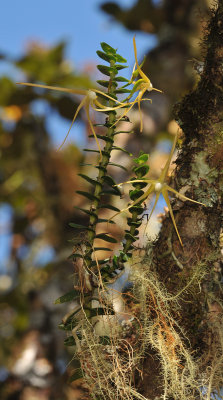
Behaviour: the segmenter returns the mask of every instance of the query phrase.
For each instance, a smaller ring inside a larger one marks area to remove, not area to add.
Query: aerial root
[[[96,317],[90,324],[88,319],[82,319],[81,333],[82,337],[78,353],[83,373],[93,399],[116,400],[154,400],[145,398],[135,387],[134,377],[137,370],[140,371],[143,359],[152,348],[157,355],[160,366],[160,384],[163,390],[162,395],[156,400],[193,400],[197,398],[201,399],[210,400],[215,389],[223,385],[223,324],[222,317],[216,322],[210,349],[211,356],[204,362],[204,357],[194,354],[183,328],[179,322],[180,302],[185,294],[192,290],[199,290],[200,283],[206,273],[204,267],[197,266],[182,289],[177,294],[170,294],[149,265],[143,262],[137,265],[133,265],[130,279],[134,284],[133,292],[129,295],[130,302],[124,311],[125,317],[129,312],[129,318],[120,324],[122,313],[110,316],[108,307],[107,315]],[[106,330],[106,336],[99,336],[97,329],[97,324],[102,322]],[[108,340],[106,344],[100,340],[104,337]],[[130,331],[124,331],[124,326],[128,326]],[[105,289],[101,297],[105,297]]]

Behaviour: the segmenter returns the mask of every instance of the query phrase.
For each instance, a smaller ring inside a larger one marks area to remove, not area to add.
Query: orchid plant
[[[125,67],[126,60],[113,48],[106,43],[101,43],[102,50],[97,51],[98,56],[110,65],[97,65],[98,70],[108,77],[108,80],[96,81],[108,92],[92,88],[86,89],[73,89],[28,83],[19,83],[29,86],[70,93],[83,97],[76,110],[67,134],[60,147],[63,145],[80,111],[84,108],[92,132],[97,144],[98,150],[84,149],[85,151],[101,153],[99,163],[95,165],[97,172],[94,177],[80,173],[79,176],[91,185],[86,192],[82,190],[75,192],[90,201],[90,206],[86,208],[75,207],[89,218],[86,225],[70,222],[70,226],[75,229],[72,253],[69,258],[74,264],[74,284],[73,289],[57,299],[56,304],[76,302],[72,309],[72,304],[59,327],[66,332],[67,336],[63,343],[67,346],[76,346],[76,353],[74,357],[76,368],[70,378],[70,382],[84,376],[89,378],[89,365],[93,365],[91,359],[92,349],[88,353],[88,344],[86,340],[86,327],[97,346],[101,346],[102,351],[106,358],[107,363],[111,338],[99,332],[95,329],[97,321],[94,317],[106,316],[106,320],[110,321],[110,316],[117,314],[109,297],[105,294],[111,285],[120,275],[125,268],[126,261],[130,260],[133,254],[134,247],[133,243],[137,241],[142,220],[143,209],[142,204],[150,195],[155,194],[155,201],[148,219],[149,220],[154,211],[160,196],[162,194],[169,209],[170,215],[180,243],[183,246],[176,224],[168,193],[172,192],[182,200],[187,200],[201,205],[205,205],[178,192],[166,183],[170,165],[177,141],[177,134],[174,139],[173,145],[165,165],[158,179],[148,179],[149,168],[148,161],[148,155],[142,152],[134,160],[135,164],[133,168],[134,178],[118,185],[108,173],[109,165],[128,171],[124,165],[112,163],[111,156],[114,149],[129,154],[126,150],[115,145],[118,135],[130,132],[116,129],[117,123],[125,117],[137,103],[140,116],[140,131],[144,130],[141,109],[141,102],[151,100],[143,97],[145,93],[154,90],[161,92],[161,90],[153,88],[150,80],[142,70],[142,65],[138,64],[136,42],[134,36],[133,41],[135,64],[130,81],[119,75],[119,70]],[[109,256],[112,249],[111,244],[117,243],[117,239],[110,234],[109,224],[114,224],[113,218],[124,211],[130,212],[123,240],[123,248],[116,254]],[[110,201],[111,196],[122,197],[119,187],[130,182],[134,187],[129,193],[131,204],[121,210],[113,205]],[[96,125],[92,123],[90,111],[106,113],[105,123],[99,125],[104,127],[103,136],[96,133]],[[110,218],[104,218],[103,209],[111,210],[117,214]],[[118,93],[128,93],[126,99],[121,101],[116,98]],[[91,388],[95,388],[94,374],[92,374],[93,380],[89,380]],[[111,374],[107,380],[114,388],[114,381]],[[101,151],[98,139],[104,140],[104,146]],[[127,108],[118,117],[116,110]],[[76,239],[77,235],[81,230],[80,241]],[[102,255],[102,251],[108,253],[108,258]],[[133,84],[131,91],[125,88]],[[121,354],[122,350],[120,346],[117,351]],[[119,87],[120,81],[124,85]],[[103,232],[107,222],[107,229]],[[99,101],[98,96],[104,100]],[[97,389],[92,392],[97,394]],[[96,257],[99,251],[100,256]]]
[[[124,103],[114,99],[110,96],[103,92],[97,89],[92,89],[87,90],[83,89],[71,89],[67,88],[50,86],[46,85],[30,83],[21,82],[17,82],[17,84],[34,87],[47,89],[69,93],[84,96],[84,97],[77,108],[68,131],[62,143],[58,149],[59,151],[64,144],[77,117],[81,109],[84,108],[87,116],[88,121],[96,142],[100,153],[100,162],[102,157],[101,149],[99,143],[93,124],[90,117],[90,106],[93,110],[105,112],[118,109],[127,106],[131,103]],[[107,107],[100,102],[98,99],[97,93],[103,96],[107,99],[114,101],[118,103],[118,105],[113,107]]]
[[[177,134],[175,136],[171,151],[169,155],[166,163],[163,169],[159,178],[155,180],[147,179],[148,178],[130,180],[119,184],[116,186],[122,186],[123,184],[134,183],[139,183],[141,182],[149,184],[148,189],[137,199],[126,208],[125,208],[113,215],[111,219],[112,219],[119,214],[123,212],[127,211],[131,208],[142,203],[153,193],[155,194],[155,201],[152,209],[148,217],[148,223],[154,211],[159,199],[161,193],[162,194],[169,210],[172,221],[178,237],[181,245],[183,248],[183,244],[178,230],[176,224],[173,212],[168,194],[168,191],[172,192],[178,197],[183,200],[190,201],[204,206],[206,205],[202,203],[189,198],[178,192],[167,184],[166,181],[168,175],[168,171],[175,148],[177,140]]]
[[[132,76],[129,82],[126,86],[126,87],[131,84],[134,84],[133,88],[130,93],[128,97],[125,100],[127,107],[129,104],[129,107],[117,120],[115,124],[117,124],[133,107],[136,103],[138,104],[138,108],[140,117],[140,132],[144,131],[143,130],[143,122],[141,110],[141,101],[145,100],[148,101],[152,102],[152,100],[150,99],[142,99],[144,95],[147,91],[150,92],[154,90],[155,91],[162,93],[162,91],[158,89],[154,88],[150,80],[142,70],[141,67],[144,62],[140,65],[139,65],[137,57],[137,49],[136,45],[135,36],[133,38],[134,55],[135,59],[135,64],[133,69]],[[138,93],[135,99],[131,103],[127,103],[137,91]],[[140,79],[136,80],[136,79],[140,75]]]
[[[135,64],[131,79],[123,88],[132,84],[134,84],[133,88],[130,92],[129,96],[122,102],[97,89],[72,89],[47,85],[23,82],[17,82],[17,84],[33,87],[46,89],[63,92],[84,96],[77,108],[68,131],[63,141],[59,147],[58,150],[62,148],[81,109],[84,108],[86,113],[87,119],[96,142],[100,155],[99,163],[102,159],[102,154],[100,145],[90,115],[90,108],[97,112],[104,112],[115,111],[121,108],[128,108],[115,122],[115,126],[120,120],[126,116],[137,102],[140,115],[140,133],[143,129],[143,125],[140,102],[143,101],[151,101],[151,99],[142,99],[145,92],[154,90],[162,93],[162,91],[153,87],[151,81],[143,72],[137,58],[137,51],[135,38],[134,36],[133,41],[135,60]],[[116,103],[115,105],[108,107],[99,101],[97,94],[104,97],[107,100],[111,100]],[[137,91],[138,93],[134,101],[129,101]],[[142,77],[136,81],[137,76]]]

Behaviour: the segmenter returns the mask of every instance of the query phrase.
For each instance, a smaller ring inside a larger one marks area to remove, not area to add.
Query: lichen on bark
[[[191,344],[191,348],[195,355],[200,371],[207,379],[207,391],[209,398],[213,390],[223,386],[223,336],[222,332],[223,322],[222,253],[220,240],[223,212],[222,192],[223,188],[223,129],[222,125],[223,117],[223,2],[219,0],[211,12],[210,19],[206,27],[203,42],[205,53],[203,67],[196,87],[179,102],[174,109],[175,117],[184,134],[184,142],[176,162],[177,166],[174,178],[174,187],[195,200],[206,204],[205,208],[188,202],[174,201],[173,209],[177,224],[184,246],[180,246],[169,215],[165,217],[159,237],[156,242],[152,252],[152,267],[158,275],[159,279],[170,293],[176,293],[186,284],[197,267],[205,269],[205,274],[199,282],[196,290],[189,291],[181,303],[181,311],[178,321],[186,332]],[[154,362],[155,354],[151,364],[151,356],[145,357],[144,366],[145,370],[151,367],[149,386],[145,383],[141,383],[143,395],[147,396],[151,399],[157,397],[157,370],[159,370],[159,361]],[[154,348],[149,353],[154,354]]]

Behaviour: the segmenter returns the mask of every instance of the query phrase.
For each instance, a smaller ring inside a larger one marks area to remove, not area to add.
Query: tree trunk
[[[179,299],[180,309],[177,313],[170,308],[169,312],[186,333],[197,368],[200,373],[200,386],[207,379],[206,389],[209,397],[212,390],[223,386],[223,326],[222,251],[221,226],[223,213],[222,202],[223,180],[223,137],[222,128],[223,106],[223,2],[219,0],[211,15],[206,31],[204,41],[205,58],[200,70],[200,76],[198,84],[192,92],[185,96],[181,102],[175,106],[175,116],[184,133],[185,139],[176,162],[177,166],[173,186],[176,190],[197,201],[204,203],[206,207],[189,202],[174,200],[173,208],[177,226],[183,242],[183,248],[180,244],[169,214],[164,219],[160,236],[152,250],[150,258],[150,272],[154,271],[158,279],[169,293],[175,294],[183,290],[185,294]],[[150,399],[154,399],[161,394],[162,381],[164,373],[160,364],[160,354],[156,347],[150,344],[143,368],[143,378],[139,384],[142,394]],[[171,396],[167,394],[167,398],[182,399],[176,394]],[[170,346],[167,331],[165,334],[166,345]],[[197,398],[199,392],[195,390],[193,398]],[[162,321],[161,316],[157,317],[157,313],[155,309],[155,317]],[[163,328],[165,322],[158,322]]]

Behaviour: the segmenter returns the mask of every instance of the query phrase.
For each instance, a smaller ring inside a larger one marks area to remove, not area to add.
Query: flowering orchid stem
[[[96,228],[98,217],[101,193],[104,182],[104,177],[106,174],[107,167],[109,162],[114,140],[115,127],[113,126],[116,119],[116,112],[113,108],[116,101],[110,100],[115,93],[116,86],[113,82],[116,73],[112,71],[110,75],[110,83],[108,87],[109,102],[109,106],[111,109],[109,112],[107,124],[109,126],[107,129],[106,136],[111,139],[106,142],[104,149],[102,153],[101,161],[99,163],[99,171],[97,181],[95,188],[94,195],[95,199],[92,204],[92,208],[94,211],[90,216],[89,226],[92,230],[88,232],[88,242],[86,248],[86,253],[85,262],[89,268],[91,264],[92,255],[93,251],[93,245],[95,237],[96,232]],[[111,70],[115,63],[111,60],[110,64]]]

